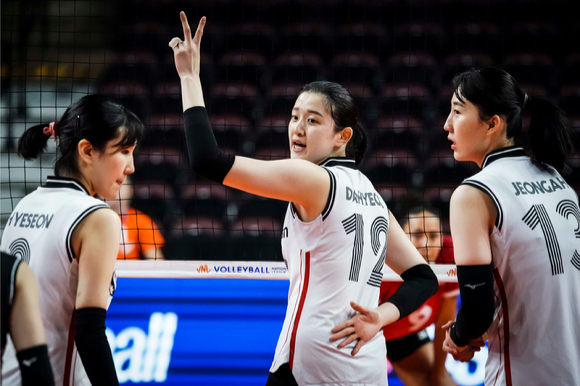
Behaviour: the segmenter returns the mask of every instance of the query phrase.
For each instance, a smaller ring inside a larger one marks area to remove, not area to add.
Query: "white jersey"
[[[490,196],[497,209],[497,221],[490,237],[495,283],[496,311],[493,323],[489,329],[489,355],[486,367],[485,385],[552,385],[567,386],[580,385],[580,254],[580,214],[577,195],[554,168],[542,166],[529,158],[521,147],[509,147],[492,152],[486,156],[480,172],[463,183],[478,188]]]
[[[1,246],[2,251],[15,255],[28,263],[35,276],[39,286],[41,316],[45,330],[48,350],[56,385],[90,385],[74,343],[74,313],[78,279],[78,263],[72,245],[72,235],[77,225],[90,214],[101,208],[108,208],[107,204],[91,196],[82,184],[73,179],[49,177],[46,184],[22,199],[10,216],[3,234]],[[2,368],[2,385],[21,385],[21,380],[19,368],[12,341],[8,340]],[[112,280],[111,296],[115,284]]]
[[[322,214],[308,224],[300,220],[293,205],[289,204],[285,219],[282,238],[282,252],[289,271],[290,282],[287,311],[270,372],[275,372],[283,363],[288,363],[296,380],[299,385],[387,385],[386,345],[382,331],[364,345],[355,358],[350,354],[356,342],[342,349],[337,348],[339,342],[329,342],[332,327],[356,315],[350,305],[350,300],[368,308],[375,308],[378,304],[386,247],[389,222],[389,213],[385,203],[368,179],[360,172],[354,169],[354,160],[343,158],[331,158],[322,164],[330,175],[331,184],[328,202]]]

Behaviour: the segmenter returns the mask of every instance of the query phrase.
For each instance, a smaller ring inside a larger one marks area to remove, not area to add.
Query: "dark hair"
[[[332,117],[335,123],[335,131],[339,132],[348,127],[352,128],[353,134],[346,147],[346,156],[354,158],[357,165],[361,163],[367,149],[367,136],[358,119],[359,113],[359,109],[354,98],[349,91],[337,83],[325,81],[315,81],[304,86],[299,95],[305,92],[316,93],[322,95],[325,104],[329,109]]]
[[[412,207],[408,210],[407,215],[402,218],[400,222],[401,227],[404,227],[408,223],[411,218],[417,218],[417,215],[424,212],[428,212],[434,215],[434,217],[440,218],[440,213],[438,209],[432,205],[428,203],[421,203],[423,204],[418,204]]]
[[[132,146],[142,138],[144,131],[144,126],[135,114],[121,105],[106,97],[99,95],[89,95],[83,97],[76,102],[69,106],[55,126],[55,133],[58,139],[58,147],[60,154],[55,163],[55,175],[61,176],[65,173],[72,176],[77,176],[79,172],[77,160],[77,145],[83,139],[88,140],[97,151],[104,151],[109,141],[119,139],[115,146],[120,147]],[[49,124],[42,124],[28,128],[20,138],[18,144],[18,155],[27,160],[36,158],[46,150],[47,142],[51,137],[42,131]]]
[[[573,151],[573,146],[571,130],[564,112],[549,102],[523,93],[516,81],[510,74],[500,69],[487,67],[489,68],[472,69],[460,74],[453,79],[453,85],[456,97],[463,102],[465,98],[476,106],[481,120],[486,120],[495,115],[501,116],[507,122],[507,138],[513,138],[518,139],[522,133],[521,113],[523,109],[529,110],[531,114],[531,119],[527,134],[533,155],[536,160],[542,163],[551,165],[560,172],[570,170],[565,164],[566,156]]]

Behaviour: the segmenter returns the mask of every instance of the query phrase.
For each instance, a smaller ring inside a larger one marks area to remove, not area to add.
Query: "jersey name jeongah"
[[[511,183],[515,191],[515,196],[523,195],[527,195],[552,193],[562,189],[570,188],[566,182],[560,177],[558,177],[553,179],[538,181],[523,182],[517,181]]]

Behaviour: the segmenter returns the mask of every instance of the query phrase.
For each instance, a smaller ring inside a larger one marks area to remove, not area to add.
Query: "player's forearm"
[[[394,304],[389,302],[385,302],[375,309],[378,312],[381,323],[383,327],[395,322],[400,318],[400,312],[398,308]]]
[[[400,313],[400,318],[404,318],[417,309],[438,291],[438,282],[437,278],[430,267],[426,264],[422,263],[412,267],[400,275],[404,281],[403,283],[387,301],[397,307]]]
[[[203,95],[203,91],[200,79],[198,75],[194,75],[190,76],[185,76],[181,78],[182,101],[184,113],[189,108],[198,106],[205,107]]]
[[[451,326],[450,337],[457,346],[461,347],[467,345],[470,340],[481,337],[487,330],[492,323],[495,310],[493,270],[491,264],[481,265],[465,266],[457,265],[458,277],[458,282],[460,286],[461,308],[458,312],[456,322]]]

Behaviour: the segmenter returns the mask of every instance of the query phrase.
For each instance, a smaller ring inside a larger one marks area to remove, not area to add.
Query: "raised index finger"
[[[187,18],[184,12],[182,10],[180,13],[180,18],[181,20],[184,33],[184,40],[187,45],[191,39],[192,39],[190,26],[189,26]]]

